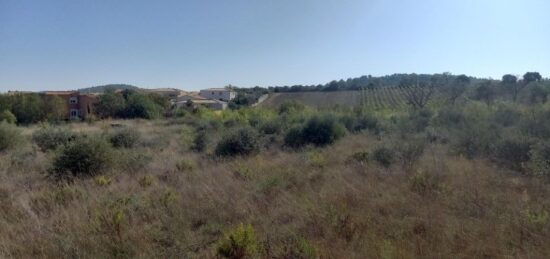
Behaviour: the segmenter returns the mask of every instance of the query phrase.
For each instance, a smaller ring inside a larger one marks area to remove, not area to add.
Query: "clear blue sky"
[[[244,87],[258,86],[326,83],[330,80],[372,74],[453,72],[483,77],[499,78],[506,73],[522,74],[527,71],[538,71],[545,77],[550,76],[550,1],[546,0],[426,0],[184,0],[180,1],[94,0],[0,0],[0,91],[20,90],[73,89],[110,83],[127,83],[145,87],[173,87],[190,90],[231,84]]]

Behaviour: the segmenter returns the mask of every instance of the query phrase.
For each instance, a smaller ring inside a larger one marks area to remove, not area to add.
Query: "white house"
[[[228,105],[227,102],[222,101],[217,99],[208,99],[199,95],[195,93],[189,93],[177,97],[174,104],[178,107],[182,107],[191,105],[193,107],[201,106],[205,106],[215,110],[222,110],[226,109]]]
[[[200,91],[199,95],[204,98],[208,99],[217,100],[229,101],[235,98],[237,93],[233,90],[224,88],[211,88],[209,89],[200,90]]]

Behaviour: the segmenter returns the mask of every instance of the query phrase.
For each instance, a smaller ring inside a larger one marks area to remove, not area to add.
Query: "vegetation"
[[[248,155],[259,151],[260,146],[258,133],[254,129],[250,128],[241,128],[229,133],[223,137],[216,147],[216,154],[220,156],[225,156]]]
[[[72,141],[58,151],[53,161],[53,165],[50,171],[50,175],[56,179],[69,179],[73,177],[91,177],[103,173],[111,167],[114,157],[114,155],[110,145],[104,140],[98,137],[92,136],[81,136]]]
[[[3,110],[5,111],[0,112],[0,122],[5,122],[11,124],[15,124],[17,121],[17,119],[14,114],[7,110]]]
[[[125,90],[120,92],[116,92],[112,90],[106,90],[103,94],[99,96],[96,104],[95,105],[95,110],[100,118],[138,118],[153,119],[160,118],[163,112],[168,109],[167,105],[168,99],[157,94],[152,93],[146,94],[130,90]]]
[[[414,84],[372,85],[367,90],[353,92],[359,97],[353,106],[315,107],[288,100],[273,107],[242,107],[233,110],[217,111],[201,108],[161,120],[101,120],[94,123],[72,123],[64,125],[26,125],[0,124],[0,144],[5,140],[14,142],[0,154],[0,257],[15,258],[41,257],[148,258],[435,258],[549,258],[550,237],[550,104],[537,96],[550,89],[550,82],[530,73],[527,77],[487,80],[441,74],[435,82],[420,76]],[[421,84],[435,89],[423,106],[407,101],[407,91],[414,91]],[[126,111],[131,92],[111,94],[122,103],[120,111]],[[338,95],[352,91],[325,91],[310,94]],[[515,83],[524,84],[514,96]],[[161,101],[148,98],[162,108]]]
[[[115,130],[117,131],[113,132],[109,138],[109,140],[113,146],[113,147],[120,148],[132,148],[136,146],[139,142],[141,138],[141,133],[133,128],[122,128],[124,129]]]
[[[13,125],[3,121],[1,122],[0,123],[0,153],[12,149],[18,145],[22,140],[21,134],[19,129],[14,126]]]
[[[33,132],[32,136],[32,140],[36,143],[41,150],[44,151],[54,150],[61,146],[63,146],[67,144],[77,136],[69,130],[65,128],[51,126],[46,124],[39,129]]]

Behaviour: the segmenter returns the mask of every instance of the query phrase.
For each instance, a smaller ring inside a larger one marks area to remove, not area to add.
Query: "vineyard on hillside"
[[[276,107],[287,101],[296,101],[304,104],[310,106],[323,108],[336,106],[353,107],[362,105],[370,109],[394,109],[405,108],[408,102],[407,97],[412,91],[411,87],[396,87],[382,87],[357,91],[340,91],[300,92],[296,92],[274,93],[265,101],[259,106],[268,107]],[[442,92],[435,89],[432,98],[433,102],[441,101],[442,97]]]

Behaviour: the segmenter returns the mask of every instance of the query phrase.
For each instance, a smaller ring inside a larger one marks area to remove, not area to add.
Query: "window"
[[[75,96],[71,96],[69,100],[70,104],[77,104],[78,102],[78,98]]]
[[[222,96],[222,92],[218,92],[220,96],[221,94]]]
[[[70,117],[73,118],[78,118],[79,116],[79,110],[75,109],[71,109],[70,112]]]
[[[212,92],[212,95],[215,95],[215,92]]]

